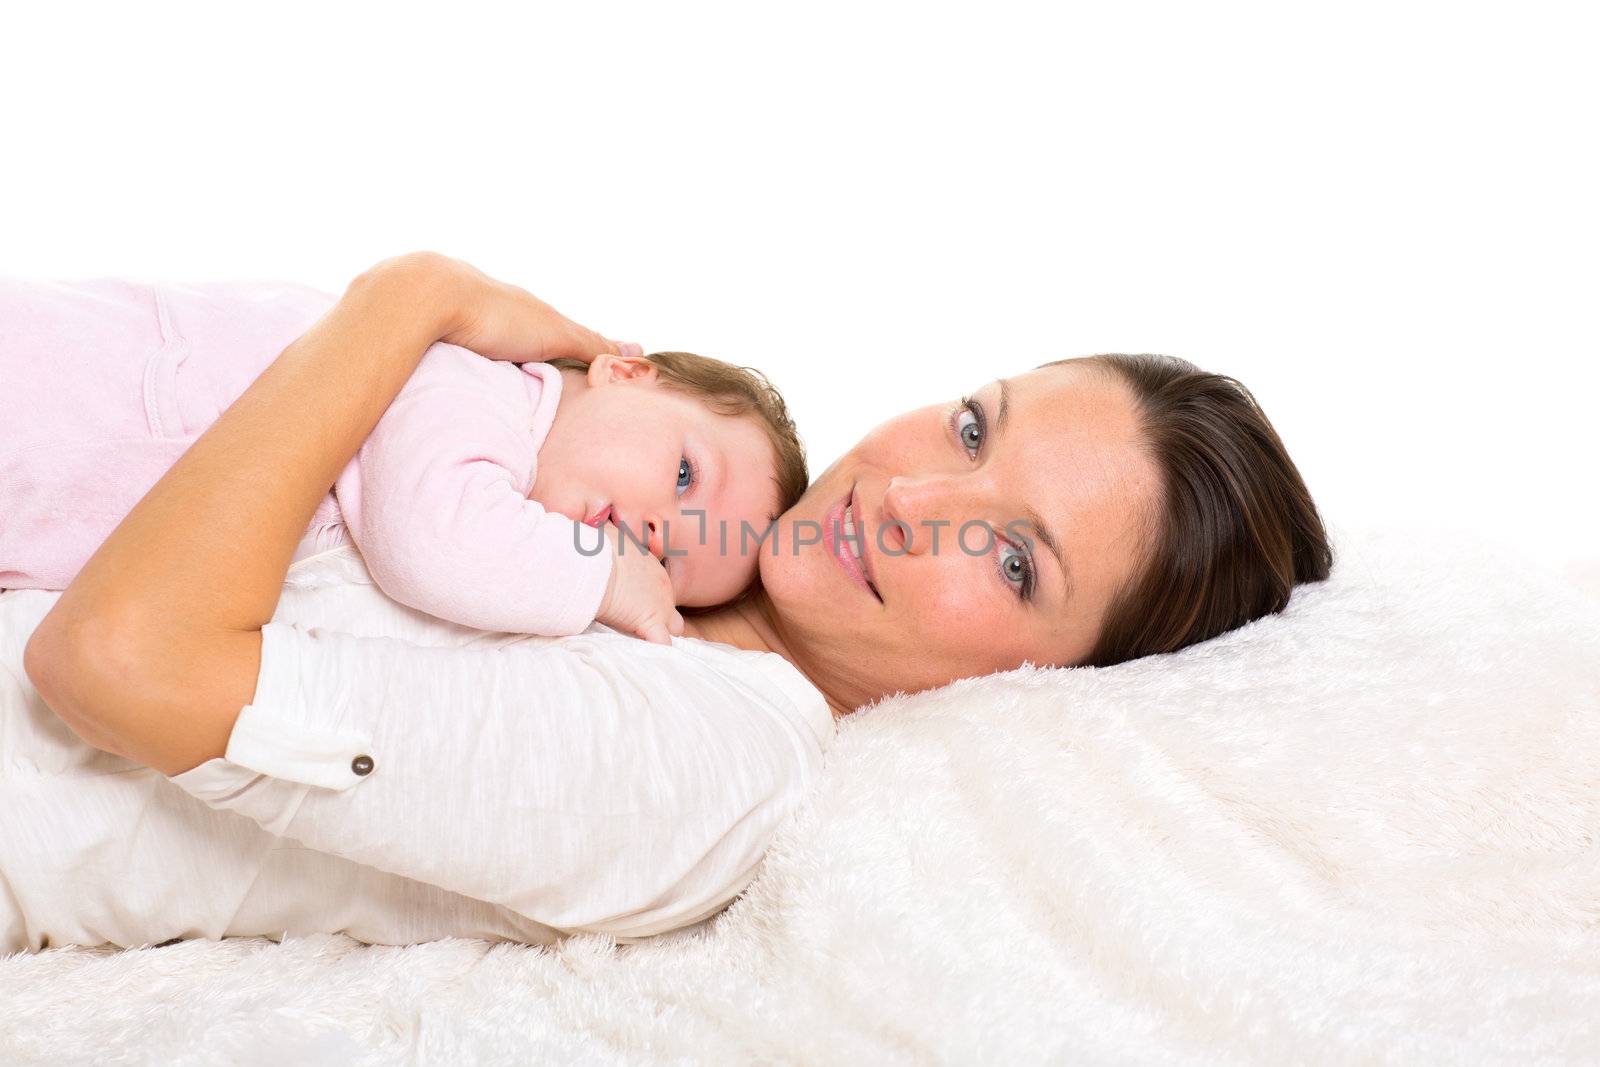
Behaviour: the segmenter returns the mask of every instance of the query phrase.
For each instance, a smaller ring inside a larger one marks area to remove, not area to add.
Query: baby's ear
[[[624,381],[649,381],[657,375],[656,366],[643,356],[616,356],[609,354],[598,354],[590,364],[588,372],[588,384],[593,387]]]

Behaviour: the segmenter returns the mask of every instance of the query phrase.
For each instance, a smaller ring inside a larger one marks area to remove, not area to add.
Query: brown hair
[[[776,459],[775,483],[778,491],[777,516],[787,511],[804,493],[810,479],[803,445],[783,397],[762,371],[686,352],[668,351],[647,354],[644,358],[655,365],[662,384],[696,398],[717,414],[738,417],[753,416],[765,431]],[[588,365],[579,360],[563,358],[549,361],[554,367],[587,371]],[[730,603],[745,599],[759,585],[759,577]],[[711,609],[686,607],[679,609],[685,616]]]
[[[1104,354],[1043,364],[1088,363],[1112,372],[1130,387],[1136,399],[1144,443],[1160,474],[1161,487],[1142,568],[1111,601],[1098,642],[1082,665],[1106,666],[1157,653],[1173,652],[1285,608],[1295,583],[1325,580],[1333,563],[1329,540],[1317,508],[1279,436],[1249,390],[1232,377],[1205,372],[1185,360],[1165,355]]]

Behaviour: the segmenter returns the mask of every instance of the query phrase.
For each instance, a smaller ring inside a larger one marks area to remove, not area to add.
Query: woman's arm
[[[502,358],[542,359],[565,355],[585,359],[618,346],[561,318],[524,292],[491,280],[448,257],[421,252],[384,261],[354,280],[337,305],[280,356],[141,500],[77,576],[27,644],[25,670],[47,702],[85,741],[172,775],[224,754],[239,710],[251,701],[260,664],[261,627],[270,620],[295,546],[318,503],[434,341],[444,339]]]
[[[240,712],[225,755],[170,779],[178,788],[301,845],[502,907],[555,930],[642,937],[699,921],[745,888],[781,824],[798,808],[820,774],[833,723],[820,694],[779,656],[747,656],[689,640],[660,646],[601,629],[554,641],[493,637],[456,647],[412,645],[392,615],[404,610],[366,586],[348,585],[323,606],[315,595],[298,600],[262,630],[262,668],[251,703]]]

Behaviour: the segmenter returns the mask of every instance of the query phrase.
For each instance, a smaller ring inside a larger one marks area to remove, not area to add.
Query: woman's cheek
[[[941,629],[960,635],[964,641],[988,642],[998,621],[992,600],[981,587],[981,559],[964,555],[954,546],[941,543],[938,548],[939,573],[924,584],[926,611],[941,624]]]

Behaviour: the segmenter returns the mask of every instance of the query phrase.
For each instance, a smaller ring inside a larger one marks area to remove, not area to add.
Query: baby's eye
[[[694,484],[694,469],[690,460],[685,457],[680,459],[677,486],[677,491],[680,496]]]

